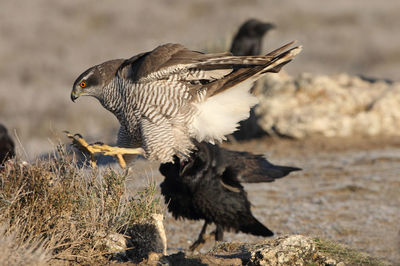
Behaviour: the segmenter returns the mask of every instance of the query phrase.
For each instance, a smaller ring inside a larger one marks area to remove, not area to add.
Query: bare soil
[[[246,184],[245,187],[253,207],[252,211],[257,218],[275,232],[277,236],[289,234],[301,234],[326,238],[342,243],[376,257],[382,258],[400,264],[400,138],[331,138],[315,137],[304,140],[297,140],[266,138],[242,143],[223,145],[230,149],[250,151],[263,154],[273,163],[302,167],[303,171],[295,173],[273,183],[257,184]],[[166,214],[165,224],[168,241],[168,252],[185,251],[197,237],[203,222],[185,221],[176,221],[170,214]],[[159,182],[163,180],[157,172],[157,165],[143,162],[139,162],[136,169]],[[240,233],[226,233],[224,241],[242,241],[249,242],[258,241],[262,238]],[[203,253],[213,247],[214,243],[211,242],[202,249]],[[135,180],[136,185],[146,179],[141,177]],[[212,226],[209,231],[214,230]]]

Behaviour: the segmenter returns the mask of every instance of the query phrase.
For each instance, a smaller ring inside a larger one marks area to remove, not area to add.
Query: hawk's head
[[[109,84],[115,76],[118,69],[121,65],[124,59],[117,59],[109,61],[103,63],[92,67],[88,69],[84,72],[75,80],[71,94],[71,100],[74,101],[79,97],[83,95],[99,98],[102,96],[103,88]]]

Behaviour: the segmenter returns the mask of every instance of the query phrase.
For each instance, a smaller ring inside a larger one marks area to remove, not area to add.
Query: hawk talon
[[[72,139],[73,145],[77,147],[77,148],[85,153],[90,154],[90,158],[92,167],[96,166],[95,156],[94,158],[95,153],[101,153],[105,155],[115,156],[120,164],[121,168],[126,168],[126,163],[124,157],[123,159],[123,154],[139,154],[144,155],[145,153],[142,148],[126,148],[116,147],[110,146],[101,142],[97,142],[93,144],[88,144],[84,138],[78,133],[73,135],[67,131],[63,131],[66,133],[67,137]]]

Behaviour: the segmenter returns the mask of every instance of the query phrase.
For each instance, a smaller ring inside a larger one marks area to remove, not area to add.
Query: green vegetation
[[[59,147],[57,156],[49,160],[39,160],[33,164],[23,164],[18,161],[10,162],[0,174],[0,251],[0,261],[18,264],[22,262],[31,261],[35,264],[52,263],[96,263],[104,262],[109,256],[109,252],[104,245],[104,238],[113,233],[124,233],[131,225],[146,222],[152,213],[159,213],[161,209],[159,199],[155,194],[156,188],[154,182],[144,189],[133,193],[128,193],[125,184],[125,175],[111,169],[102,170],[94,169],[86,170],[78,168],[71,154],[67,154],[63,148]]]

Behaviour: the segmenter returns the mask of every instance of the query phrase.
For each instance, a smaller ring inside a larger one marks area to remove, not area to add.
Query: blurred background
[[[314,74],[333,74],[337,73],[362,74],[370,77],[397,80],[400,66],[400,16],[400,1],[386,0],[383,5],[381,1],[341,0],[330,2],[322,2],[318,0],[302,1],[242,0],[200,1],[168,0],[144,1],[130,0],[102,1],[52,0],[20,1],[5,0],[0,4],[0,122],[6,125],[13,136],[17,133],[29,159],[52,148],[51,140],[65,129],[105,141],[115,141],[114,133],[118,125],[116,120],[93,99],[83,98],[74,104],[70,100],[69,96],[73,81],[82,71],[98,63],[115,58],[127,58],[138,53],[150,50],[161,44],[169,42],[181,43],[193,50],[208,51],[228,50],[232,38],[240,24],[249,18],[254,18],[275,23],[278,29],[269,32],[264,41],[264,51],[270,50],[292,40],[298,40],[304,47],[303,53],[284,69],[291,75],[297,75],[303,72],[310,72]]]
[[[136,0],[92,0],[88,1],[68,0],[51,0],[21,1],[3,0],[0,6],[0,122],[6,126],[16,143],[17,152],[24,160],[31,160],[52,150],[59,141],[70,143],[61,131],[79,132],[90,141],[115,142],[119,122],[93,98],[82,97],[75,104],[69,99],[72,85],[77,76],[89,67],[110,59],[127,58],[168,42],[180,43],[193,50],[213,52],[227,51],[238,28],[245,20],[252,18],[274,23],[277,27],[264,38],[263,51],[267,52],[292,40],[297,40],[304,48],[303,52],[285,68],[290,85],[287,97],[275,98],[279,108],[272,104],[262,107],[268,111],[275,110],[279,114],[295,92],[299,95],[307,89],[309,98],[303,104],[311,107],[314,99],[321,107],[335,105],[336,112],[344,109],[339,104],[349,98],[345,92],[349,88],[357,87],[350,98],[357,102],[358,96],[374,84],[350,77],[361,75],[368,78],[389,80],[377,85],[378,94],[365,109],[364,120],[369,120],[375,101],[388,91],[390,105],[381,103],[381,114],[390,111],[387,124],[394,125],[391,136],[364,139],[353,133],[369,129],[368,122],[356,131],[348,131],[347,139],[309,139],[303,131],[297,135],[303,137],[303,141],[262,139],[242,144],[232,144],[232,148],[265,154],[274,163],[303,167],[303,172],[265,186],[246,186],[256,216],[279,235],[298,233],[321,236],[337,240],[374,255],[394,261],[400,261],[400,203],[399,199],[400,129],[394,121],[400,122],[400,87],[399,83],[400,57],[400,1],[396,0],[342,0],[330,1],[310,0],[306,1],[284,0],[203,0],[199,1],[169,0],[140,1]],[[167,215],[166,226],[170,249],[175,250],[188,246],[200,229],[202,223],[186,222],[183,226]],[[324,86],[323,82],[340,73],[346,73],[333,87],[344,93],[313,91]],[[311,109],[298,118],[293,118],[289,126],[319,113]],[[225,240],[255,240],[253,236],[228,234]],[[157,164],[143,175],[157,175]],[[288,114],[298,112],[296,108],[289,106]],[[377,123],[384,120],[381,115],[375,115]],[[312,74],[294,81],[305,72]],[[337,119],[336,113],[331,113],[331,121]],[[331,136],[342,135],[333,130]],[[329,77],[314,81],[322,75]],[[350,115],[359,109],[349,110]],[[284,87],[284,78],[279,84]]]

